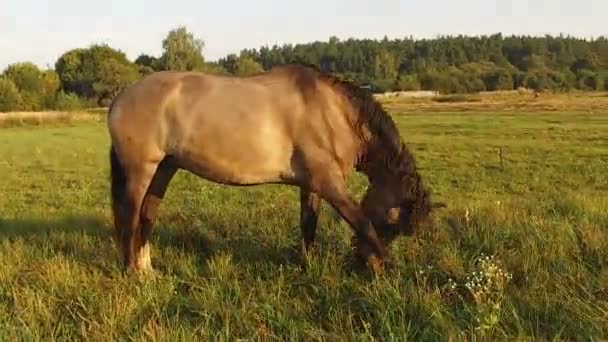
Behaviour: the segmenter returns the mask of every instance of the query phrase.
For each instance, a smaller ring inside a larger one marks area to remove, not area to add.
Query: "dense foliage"
[[[304,44],[263,47],[258,50],[243,50],[240,55],[255,59],[266,69],[284,63],[302,63],[318,65],[322,70],[338,74],[350,79],[369,84],[380,91],[395,90],[437,90],[448,93],[454,93],[516,89],[520,86],[538,90],[547,89],[566,90],[570,89],[603,90],[608,86],[608,38],[602,37],[591,41],[569,37],[528,37],[518,36],[504,37],[500,34],[490,36],[472,37],[461,36],[440,38],[429,40],[415,40],[411,38],[390,40],[350,39],[342,41],[333,36],[329,41]],[[230,58],[219,60],[222,65],[230,64]]]
[[[242,76],[254,74],[285,63],[300,63],[317,65],[320,69],[371,87],[376,91],[419,90],[435,90],[445,93],[461,93],[528,88],[540,91],[546,89],[565,91],[572,89],[591,90],[608,90],[608,37],[591,40],[560,36],[533,37],[521,36],[504,37],[500,34],[477,37],[463,36],[416,40],[412,38],[375,40],[369,39],[350,39],[342,41],[335,37],[323,42],[245,49],[238,54],[231,54],[215,62],[206,62],[203,56],[204,42],[182,27],[170,31],[162,42],[163,52],[159,57],[142,54],[131,62],[123,52],[103,44],[66,51],[56,62],[54,70],[41,70],[30,62],[11,64],[0,76],[0,111],[79,108],[88,105],[106,105],[125,86],[150,73],[162,70],[190,70]]]

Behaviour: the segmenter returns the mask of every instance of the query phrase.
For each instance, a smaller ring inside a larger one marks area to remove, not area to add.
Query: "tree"
[[[396,86],[397,89],[403,91],[415,91],[420,90],[421,87],[420,82],[417,75],[400,75]]]
[[[159,59],[153,56],[145,54],[140,54],[134,62],[137,65],[140,76],[145,76],[154,72],[160,70]]]
[[[505,90],[510,90],[514,89],[514,85],[513,78],[511,74],[508,70],[501,68],[491,71],[484,75],[483,79],[486,89],[490,91]]]
[[[140,66],[145,66],[150,68],[155,69],[158,67],[158,58],[155,57],[150,55],[145,54],[141,54],[135,59],[134,63]]]
[[[159,61],[159,69],[164,70],[186,71],[199,70],[204,67],[204,59],[202,54],[202,50],[204,46],[204,42],[202,40],[195,38],[193,34],[187,31],[185,27],[182,26],[170,31],[162,43],[164,51]]]
[[[247,76],[256,74],[264,71],[262,65],[254,60],[253,58],[249,57],[240,57],[236,62],[234,71],[235,75],[240,76]]]
[[[384,50],[375,56],[374,61],[374,77],[378,79],[392,79],[396,78],[397,74],[396,60],[393,54],[385,50]]]
[[[451,93],[515,89],[525,86],[539,90],[544,89],[568,90],[573,88],[591,90],[608,89],[608,38],[603,37],[593,40],[559,37],[503,36],[499,34],[490,36],[470,37],[463,36],[416,40],[411,37],[391,40],[355,39],[340,40],[336,37],[304,44],[284,44],[243,50],[238,54],[231,54],[213,63],[205,62],[202,52],[205,44],[182,26],[170,31],[162,42],[163,52],[159,58],[141,53],[134,62],[129,61],[125,54],[106,45],[98,45],[66,51],[56,62],[54,70],[41,70],[32,63],[17,63],[8,67],[2,80],[4,107],[32,110],[48,107],[76,108],[85,102],[106,103],[122,89],[139,78],[156,71],[165,70],[191,70],[217,74],[252,75],[285,63],[301,63],[315,65],[323,71],[360,84],[370,85],[374,91],[427,89]]]
[[[90,71],[85,70],[84,61],[89,53],[86,49],[79,48],[67,51],[55,62],[55,69],[59,76],[63,90],[74,92],[81,96],[90,96],[92,92],[90,89],[91,78]]]
[[[60,90],[55,96],[52,102],[48,107],[56,110],[69,111],[81,109],[87,104],[82,99],[75,94],[71,93],[67,93]]]
[[[205,62],[204,65],[200,71],[210,74],[221,75],[229,75],[230,73],[219,63],[209,62]]]
[[[305,44],[274,46],[270,49],[264,46],[259,49],[246,49],[241,52],[259,63],[266,69],[285,63],[303,63],[316,65],[323,71],[333,73],[359,83],[373,84],[376,89],[402,88],[415,86],[416,81],[410,85],[401,75],[415,75],[422,88],[454,92],[490,89],[514,89],[527,83],[533,84],[537,87],[549,87],[565,89],[578,86],[574,73],[564,71],[585,69],[600,73],[608,68],[608,39],[602,37],[592,41],[582,39],[558,37],[536,37],[518,36],[504,37],[500,34],[490,36],[468,37],[464,36],[417,40],[410,38],[390,40],[354,39],[342,40],[332,37],[326,42],[314,42]],[[236,63],[236,54],[223,60],[222,64],[232,73],[230,64]],[[581,84],[592,83],[588,77],[588,81]]]
[[[98,95],[103,99],[110,99],[115,97],[119,91],[138,79],[138,70],[132,66],[127,64],[118,63],[114,60],[110,59],[109,60],[103,61],[100,66],[100,74],[93,84],[93,88]]]
[[[41,92],[43,87],[42,75],[42,71],[34,64],[30,62],[22,62],[13,64],[7,67],[3,74],[14,82],[15,86],[22,91]]]
[[[137,66],[128,60],[124,52],[112,48],[106,45],[94,45],[86,49],[79,48],[71,50],[63,54],[58,60],[55,67],[61,81],[62,89],[67,92],[72,92],[82,97],[99,102],[109,97],[113,96],[121,89],[139,77]]]
[[[580,70],[597,70],[599,64],[599,60],[597,56],[592,52],[587,51],[583,57],[579,58],[575,61],[571,67],[571,70],[576,73]]]
[[[22,99],[17,87],[12,80],[5,76],[0,76],[0,112],[6,112],[10,111],[19,110],[22,108]]]
[[[604,88],[603,80],[600,74],[596,73],[591,70],[582,69],[577,71],[578,87],[579,89],[590,90],[603,90]]]
[[[22,109],[27,110],[39,110],[47,106],[48,102],[52,100],[59,87],[59,81],[58,76],[54,71],[50,70],[42,71],[34,64],[30,62],[23,62],[10,65],[4,72],[4,76],[12,81],[18,90],[22,99]]]
[[[232,53],[225,56],[227,57],[222,58],[218,61],[221,66],[228,72],[232,74],[236,74],[237,63],[239,59],[239,58],[236,54]]]

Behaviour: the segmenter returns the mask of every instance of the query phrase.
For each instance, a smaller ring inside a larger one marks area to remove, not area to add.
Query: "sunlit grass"
[[[608,115],[593,113],[423,113],[395,116],[404,138],[413,149],[436,199],[449,205],[435,219],[433,227],[416,237],[400,239],[392,250],[396,265],[386,275],[374,279],[354,264],[350,256],[349,229],[324,206],[319,229],[318,249],[306,271],[301,268],[302,260],[294,247],[299,237],[297,191],[281,186],[234,188],[215,185],[181,171],[170,185],[153,238],[152,261],[157,271],[156,277],[136,278],[122,275],[110,236],[108,140],[104,124],[95,122],[53,127],[19,127],[0,129],[0,340],[37,340],[76,339],[94,340],[153,339],[176,340],[257,339],[356,340],[372,338],[383,340],[471,339],[475,336],[494,340],[605,339],[608,334],[608,171]],[[349,183],[353,192],[360,196],[365,186],[362,176],[354,176]]]

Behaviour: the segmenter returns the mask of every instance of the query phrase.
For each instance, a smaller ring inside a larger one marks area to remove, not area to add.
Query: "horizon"
[[[422,4],[412,4],[406,0],[382,0],[370,7],[362,0],[337,0],[325,3],[323,12],[316,12],[323,4],[321,0],[310,0],[307,4],[295,3],[285,5],[275,0],[263,0],[254,5],[239,1],[229,4],[205,2],[196,3],[192,0],[173,0],[171,9],[164,8],[159,0],[150,1],[146,4],[141,0],[120,4],[118,0],[111,0],[103,4],[79,4],[74,0],[59,0],[52,4],[36,4],[37,0],[23,0],[17,3],[0,0],[0,49],[4,52],[0,57],[0,70],[4,70],[8,65],[19,62],[31,62],[42,68],[53,68],[56,60],[66,51],[98,44],[106,44],[125,53],[131,61],[142,53],[159,57],[162,52],[162,41],[171,29],[182,26],[204,41],[203,55],[206,61],[215,61],[232,53],[237,54],[244,49],[258,49],[263,46],[310,43],[317,41],[327,41],[332,35],[341,39],[401,39],[411,37],[416,40],[450,36],[487,36],[495,34],[540,37],[547,35],[556,37],[561,35],[589,40],[608,35],[601,13],[608,13],[608,3],[597,0],[561,0],[547,5],[550,0],[514,0],[509,3],[501,0],[488,1],[472,0],[465,4],[451,3],[447,0],[429,0]],[[131,18],[127,14],[136,13]],[[191,15],[196,12],[205,14]]]

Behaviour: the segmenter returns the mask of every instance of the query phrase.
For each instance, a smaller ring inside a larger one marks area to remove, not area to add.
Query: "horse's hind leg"
[[[304,188],[300,188],[300,222],[302,238],[301,248],[302,252],[308,252],[313,246],[315,238],[318,219],[318,213],[320,202],[319,195]]]
[[[178,168],[173,164],[171,158],[165,158],[159,165],[154,175],[144,198],[140,213],[141,223],[137,245],[140,251],[137,263],[141,269],[152,270],[150,255],[149,240],[159,208],[164,197],[168,185],[176,172]]]
[[[156,171],[157,163],[150,162],[138,164],[123,165],[119,160],[114,149],[111,150],[112,184],[112,196],[116,242],[120,251],[124,265],[126,269],[140,271],[149,267],[145,259],[147,252],[146,250],[142,251],[142,246],[140,235],[140,212],[144,197]]]

